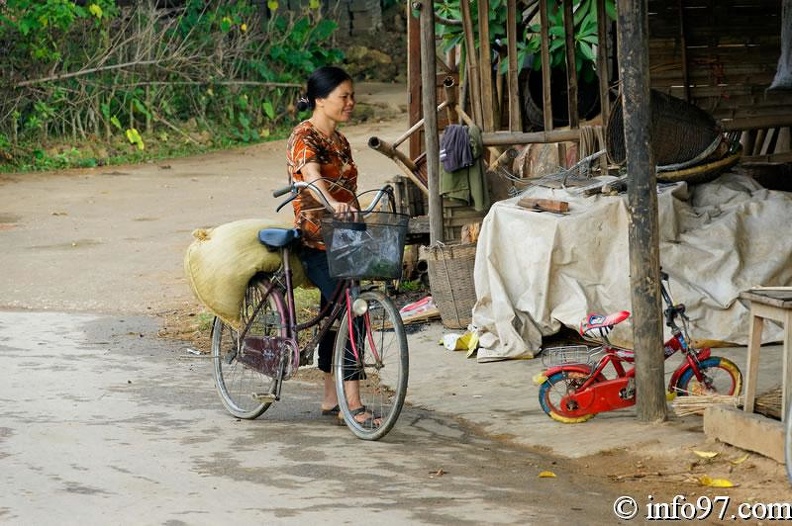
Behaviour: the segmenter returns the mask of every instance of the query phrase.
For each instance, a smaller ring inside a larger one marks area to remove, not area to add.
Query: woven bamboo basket
[[[442,323],[445,327],[455,329],[463,329],[468,327],[472,320],[472,310],[476,302],[476,298],[473,275],[476,250],[476,243],[449,245],[439,244],[428,247],[421,247],[419,258],[426,261],[430,287],[434,301],[440,313]]]
[[[652,145],[657,165],[661,166],[683,164],[687,162],[695,163],[695,159],[712,145],[721,134],[721,129],[715,119],[708,113],[696,106],[683,100],[652,89],[651,93],[652,123]],[[626,155],[622,104],[615,105],[606,127],[607,154],[613,163],[620,165],[626,161]]]

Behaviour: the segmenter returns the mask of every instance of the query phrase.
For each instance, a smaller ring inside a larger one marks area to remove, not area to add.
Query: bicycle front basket
[[[322,220],[322,235],[326,246],[330,275],[336,278],[371,279],[399,279],[402,274],[402,261],[409,219],[408,215],[382,212],[371,212],[360,221],[345,221],[335,218],[326,218]]]

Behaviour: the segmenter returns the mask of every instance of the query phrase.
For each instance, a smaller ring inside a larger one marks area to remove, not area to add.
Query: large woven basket
[[[448,328],[457,329],[466,329],[472,320],[472,312],[476,299],[473,275],[475,261],[476,243],[450,245],[438,244],[427,247],[421,247],[420,258],[427,262],[427,269],[433,300],[439,311],[443,325]]]
[[[652,121],[651,125],[652,143],[656,164],[660,166],[674,166],[681,168],[696,164],[701,157],[705,157],[709,154],[708,150],[715,146],[721,134],[720,126],[712,116],[702,109],[684,100],[655,90],[651,90],[651,99]],[[626,161],[622,104],[618,102],[615,106],[609,118],[606,129],[606,145],[607,153],[611,161],[620,165]]]

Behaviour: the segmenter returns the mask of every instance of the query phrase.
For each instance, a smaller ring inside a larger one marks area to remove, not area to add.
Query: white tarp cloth
[[[563,215],[528,210],[517,205],[518,197],[495,203],[483,221],[477,248],[474,277],[477,300],[472,312],[473,325],[480,333],[479,362],[532,357],[542,348],[542,337],[554,334],[564,325],[575,329],[588,312],[608,313],[631,309],[627,195],[582,197],[565,190],[534,186],[521,195],[569,201],[569,212]],[[792,198],[789,193],[764,189],[750,177],[730,171],[711,183],[693,186],[681,182],[658,190],[660,264],[671,277],[671,294],[676,303],[685,303],[691,322],[691,336],[698,340],[715,340],[744,345],[748,340],[749,311],[738,298],[740,292],[756,286],[792,286]],[[614,341],[628,346],[632,339],[631,317],[612,333]],[[778,341],[782,333],[778,325],[767,322],[763,334],[763,342]]]

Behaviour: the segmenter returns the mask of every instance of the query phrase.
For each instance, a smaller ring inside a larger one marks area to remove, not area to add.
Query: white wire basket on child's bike
[[[583,365],[590,365],[597,361],[593,358],[602,351],[601,347],[594,348],[590,348],[584,345],[572,345],[550,348],[546,349],[541,355],[541,360],[544,367],[547,368],[559,366],[576,364]]]

